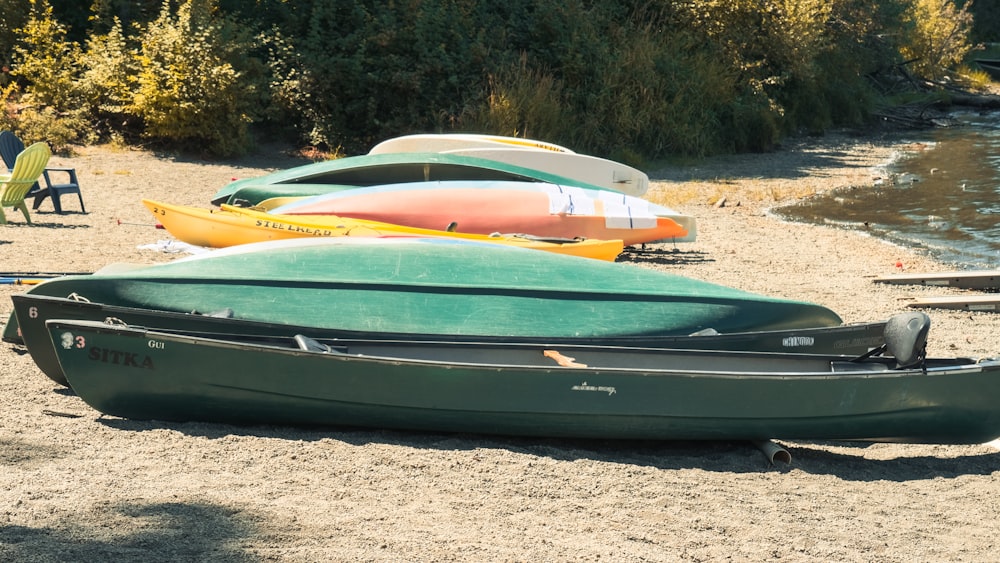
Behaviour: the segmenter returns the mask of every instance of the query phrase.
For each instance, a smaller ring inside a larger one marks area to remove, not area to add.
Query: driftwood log
[[[988,94],[960,93],[949,93],[951,105],[963,106],[984,109],[1000,109],[1000,96]]]
[[[915,76],[908,71],[907,66],[912,60],[894,66],[884,72],[873,75],[873,80],[884,93],[907,91],[920,93],[926,95],[925,101],[898,106],[886,107],[873,111],[873,115],[886,122],[909,128],[921,128],[951,126],[959,123],[946,112],[962,107],[986,110],[1000,109],[1000,95],[970,91],[950,81],[932,80]]]

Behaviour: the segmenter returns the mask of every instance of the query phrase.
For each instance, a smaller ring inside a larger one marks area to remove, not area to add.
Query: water
[[[967,125],[935,129],[914,138],[913,151],[908,151],[897,161],[887,168],[885,176],[875,187],[844,190],[810,199],[795,205],[776,210],[777,214],[789,220],[835,225],[843,228],[863,230],[894,243],[923,251],[938,260],[960,269],[1000,268],[1000,113],[967,113],[953,116]]]

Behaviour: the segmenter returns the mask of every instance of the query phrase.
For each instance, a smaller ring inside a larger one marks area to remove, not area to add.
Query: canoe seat
[[[224,318],[228,319],[234,317],[234,310],[228,307],[223,309],[203,314],[205,316],[217,318]]]
[[[294,339],[300,350],[306,351],[326,353],[331,351],[330,347],[304,335],[296,334]]]
[[[311,352],[316,352],[328,354],[346,354],[347,352],[346,346],[340,349],[326,345],[316,340],[300,334],[294,336],[294,339],[300,350]]]
[[[884,363],[875,361],[864,362],[850,361],[835,361],[831,363],[831,372],[857,372],[861,371],[868,372],[886,372],[891,371],[890,366]]]
[[[915,313],[903,313],[894,316],[887,321],[884,332],[886,351],[896,359],[898,369],[904,369],[914,367],[923,363],[926,357],[926,343],[930,325],[930,319],[928,315],[921,312]]]
[[[930,325],[930,317],[923,312],[897,314],[887,321],[883,331],[884,344],[850,361],[856,366],[860,365],[865,360],[874,356],[890,356],[895,359],[896,363],[895,369],[908,369],[924,364],[926,357],[926,343]]]
[[[701,330],[690,333],[688,336],[715,336],[721,334],[716,330],[710,327]]]

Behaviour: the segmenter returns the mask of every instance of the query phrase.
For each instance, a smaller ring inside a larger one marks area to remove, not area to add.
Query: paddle
[[[0,277],[0,285],[35,285],[50,278],[32,278],[10,277]]]
[[[89,275],[89,272],[59,273],[23,272],[0,272],[0,285],[34,285],[53,278],[72,275]]]

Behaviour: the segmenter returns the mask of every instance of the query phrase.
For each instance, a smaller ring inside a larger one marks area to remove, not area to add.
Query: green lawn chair
[[[6,224],[7,220],[3,210],[7,207],[16,208],[21,210],[28,224],[31,222],[25,198],[42,174],[51,156],[50,148],[44,142],[38,142],[28,147],[16,157],[15,165],[9,175],[0,175],[0,224]]]

